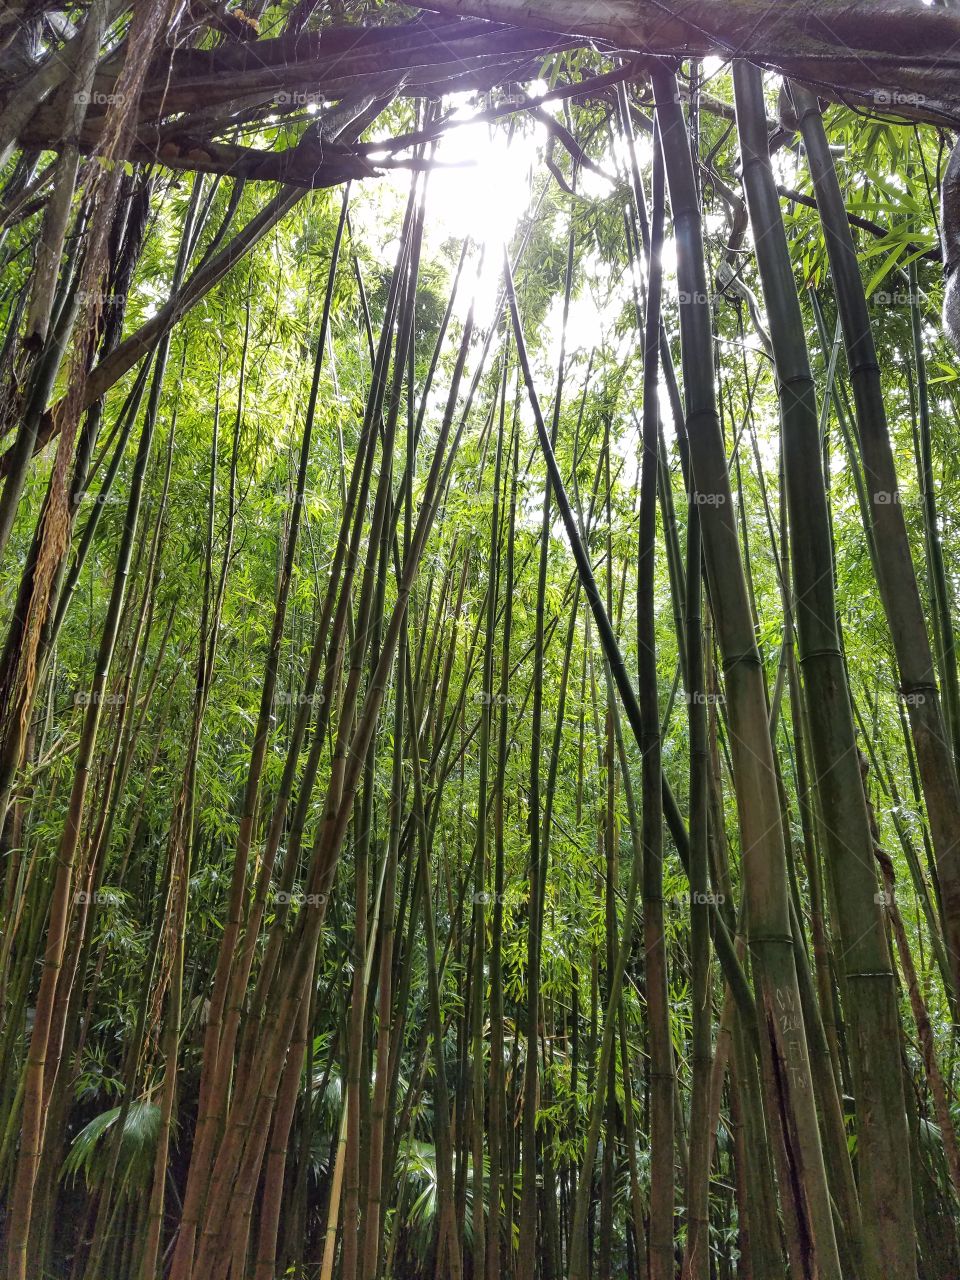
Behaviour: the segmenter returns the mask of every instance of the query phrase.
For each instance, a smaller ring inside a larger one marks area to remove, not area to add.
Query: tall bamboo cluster
[[[548,54],[520,30],[427,18],[396,37],[411,59],[398,84],[303,2],[203,18],[158,0],[137,6],[69,5],[55,63],[39,59],[51,14],[24,4],[0,28],[0,60],[23,59],[21,94],[0,106],[0,894],[0,1271],[11,1280],[400,1280],[673,1280],[938,1280],[960,1273],[957,1025],[960,1021],[960,681],[954,632],[960,541],[949,494],[957,459],[955,368],[937,334],[936,187],[947,140],[931,126],[871,123],[745,61],[648,66],[555,41]],[[335,45],[345,69],[320,106],[278,123],[234,102],[230,137],[196,142],[215,116],[189,99],[147,164],[144,130],[164,57],[174,98],[213,55],[249,75],[243,46],[274,23],[288,63]],[[523,148],[530,168],[507,239],[447,235],[441,183],[465,88],[499,146]],[[63,132],[50,152],[29,141],[25,103],[62,109]],[[286,132],[291,154],[269,172],[249,155]]]

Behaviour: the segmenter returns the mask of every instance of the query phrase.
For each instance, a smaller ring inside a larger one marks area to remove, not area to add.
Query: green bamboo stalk
[[[781,1187],[781,1194],[797,1196],[796,1210],[807,1217],[816,1263],[824,1276],[839,1278],[839,1264],[812,1090],[812,1079],[801,1013],[789,912],[785,851],[761,664],[754,636],[714,390],[712,341],[701,226],[689,144],[672,74],[658,69],[653,76],[676,233],[687,434],[696,492],[713,500],[701,509],[703,545],[718,639],[723,657],[743,856],[749,938],[757,993],[765,1103],[769,1125],[784,1125],[784,1138],[796,1176],[794,1188]]]

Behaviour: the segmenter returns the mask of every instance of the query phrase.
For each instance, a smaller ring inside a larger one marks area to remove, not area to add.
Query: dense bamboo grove
[[[619,3],[579,15],[562,0],[450,2],[442,13],[289,0],[239,10],[204,3],[16,0],[0,14],[0,1268],[6,1280],[675,1280],[946,1280],[960,1275],[960,688],[955,629],[960,578],[958,364],[941,331],[940,186],[960,111],[951,64],[960,22],[950,5],[890,4],[857,28],[857,6]]]

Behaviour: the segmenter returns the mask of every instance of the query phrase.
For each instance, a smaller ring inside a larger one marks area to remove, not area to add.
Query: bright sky
[[[548,135],[545,126],[526,117],[511,131],[509,118],[493,126],[481,122],[447,130],[434,156],[440,165],[429,176],[424,239],[425,259],[438,258],[445,243],[469,238],[477,247],[462,280],[455,311],[462,320],[475,293],[478,328],[487,328],[501,281],[502,249],[548,174],[542,160]],[[604,344],[622,367],[635,361],[636,376],[640,378],[636,331],[617,334],[614,326],[625,306],[634,304],[630,269],[612,270],[590,249],[582,255],[567,328],[568,359],[565,396],[568,402],[579,395],[590,351]],[[393,263],[397,251],[396,228],[409,191],[409,173],[399,169],[361,187],[351,209],[356,232],[385,263]],[[563,300],[560,294],[553,299],[546,317],[538,365],[544,376],[539,392],[546,412],[550,408],[559,354]],[[577,186],[586,199],[603,199],[612,192],[608,180],[581,168]],[[627,459],[626,474],[633,474],[637,443],[635,426],[624,417],[616,450]],[[675,305],[675,243],[669,237],[664,245],[665,307]],[[486,107],[477,94],[463,94],[454,99],[454,117],[468,122]],[[641,134],[636,141],[642,170],[649,165],[651,139]],[[665,434],[672,437],[672,420],[665,391],[661,388],[661,405]],[[600,164],[609,173],[625,168],[625,158],[607,154]],[[486,246],[483,270],[477,275],[480,246]],[[544,84],[529,87],[530,96],[547,92]],[[546,111],[557,112],[556,104],[546,104]]]
[[[439,142],[434,156],[438,166],[430,173],[424,236],[425,257],[438,257],[445,242],[469,239],[478,248],[470,263],[476,265],[481,247],[486,251],[481,279],[465,275],[456,310],[462,318],[475,291],[478,323],[482,328],[489,318],[500,283],[500,265],[504,241],[509,239],[530,203],[534,180],[542,182],[545,171],[540,161],[548,135],[544,125],[526,118],[513,130],[507,118],[494,126],[482,121],[448,129]],[[403,209],[410,176],[403,170],[391,172],[364,190],[372,196],[358,207],[356,220],[371,244],[381,243],[385,261],[392,261],[397,249],[396,240],[384,240],[381,218],[384,208]],[[448,100],[453,119],[468,122],[487,108],[480,94],[462,94]],[[527,89],[531,97],[546,91],[546,85],[536,82]]]

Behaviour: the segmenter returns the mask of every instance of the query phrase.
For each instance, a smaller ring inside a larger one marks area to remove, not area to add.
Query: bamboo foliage
[[[626,18],[614,53],[569,31],[609,32],[605,16],[410,14],[283,2],[246,9],[13,4],[0,18],[0,657],[0,1231],[6,1274],[26,1280],[400,1280],[614,1280],[937,1279],[960,1272],[960,1149],[957,1142],[957,669],[956,366],[938,339],[937,190],[951,98],[915,102],[922,43],[954,19],[924,14],[891,101],[867,101],[868,117],[836,101],[851,50],[818,33],[801,57],[758,10],[740,61],[713,64],[722,1],[641,37]],[[887,14],[859,50],[868,68],[892,28]],[[802,81],[815,61],[823,101]]]

